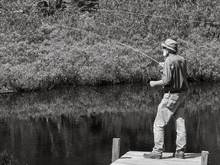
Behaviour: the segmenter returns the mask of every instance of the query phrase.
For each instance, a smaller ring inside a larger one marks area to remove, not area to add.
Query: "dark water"
[[[160,90],[156,89],[148,89],[147,87],[138,85],[121,85],[121,86],[64,88],[46,92],[20,94],[14,95],[0,96],[0,153],[4,151],[8,153],[20,164],[43,165],[61,165],[106,165],[110,164],[111,158],[111,145],[113,137],[121,137],[121,154],[131,150],[151,151],[153,144],[153,138],[152,127],[157,107],[160,101],[162,94]],[[187,143],[187,152],[200,152],[207,149],[210,153],[209,158],[209,165],[219,165],[220,157],[220,84],[204,84],[202,85],[193,85],[189,96],[186,103]],[[175,130],[172,119],[166,128],[165,146],[165,150],[171,152],[175,150]]]

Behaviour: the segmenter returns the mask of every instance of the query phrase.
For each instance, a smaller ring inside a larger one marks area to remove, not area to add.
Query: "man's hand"
[[[160,81],[150,81],[150,85],[151,87],[160,86],[164,85],[164,84],[162,80],[158,80]]]
[[[163,73],[164,66],[164,62],[159,62],[160,73]]]
[[[164,65],[164,62],[159,62],[159,64],[163,69]]]
[[[150,86],[152,87],[156,86],[156,81],[150,81]]]

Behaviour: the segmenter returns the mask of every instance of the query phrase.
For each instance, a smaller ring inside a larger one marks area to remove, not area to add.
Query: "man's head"
[[[166,39],[168,40],[164,40],[166,41],[161,44],[161,45],[163,49],[163,56],[165,56],[165,57],[169,55],[170,54],[176,54],[177,52],[177,48],[178,46],[176,41],[172,39]]]

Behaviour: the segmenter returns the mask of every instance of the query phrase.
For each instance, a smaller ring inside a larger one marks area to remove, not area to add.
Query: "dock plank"
[[[175,158],[173,157],[173,153],[163,153],[163,158],[161,159],[156,159],[144,158],[143,155],[144,153],[149,154],[150,152],[149,152],[130,151],[125,154],[119,159],[118,159],[110,165],[187,165],[201,165],[201,153],[186,153],[185,155],[185,159],[181,159]]]

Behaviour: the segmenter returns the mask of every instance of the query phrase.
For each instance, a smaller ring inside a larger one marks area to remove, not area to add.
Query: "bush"
[[[4,0],[0,4],[5,8],[0,17],[1,22],[0,27],[0,69],[2,74],[0,76],[1,84],[9,84],[17,89],[24,90],[32,90],[45,88],[49,89],[57,85],[65,83],[72,84],[93,84],[112,83],[110,84],[129,82],[146,82],[150,79],[160,78],[159,69],[156,63],[151,61],[147,56],[148,55],[162,62],[160,43],[168,37],[176,38],[180,44],[179,50],[179,54],[187,58],[189,65],[189,74],[191,79],[202,81],[218,81],[220,77],[219,59],[218,55],[220,51],[218,47],[220,42],[219,38],[220,30],[219,32],[220,13],[218,9],[220,5],[217,0],[183,1],[138,1],[129,0],[118,3],[114,1],[101,0],[99,4],[99,10],[95,12],[81,12],[77,6],[73,6],[67,10],[62,11],[58,10],[52,15],[44,17],[35,11],[31,0],[9,1]],[[119,43],[127,44],[147,53],[145,56]],[[23,12],[18,13],[14,12],[22,9]]]

